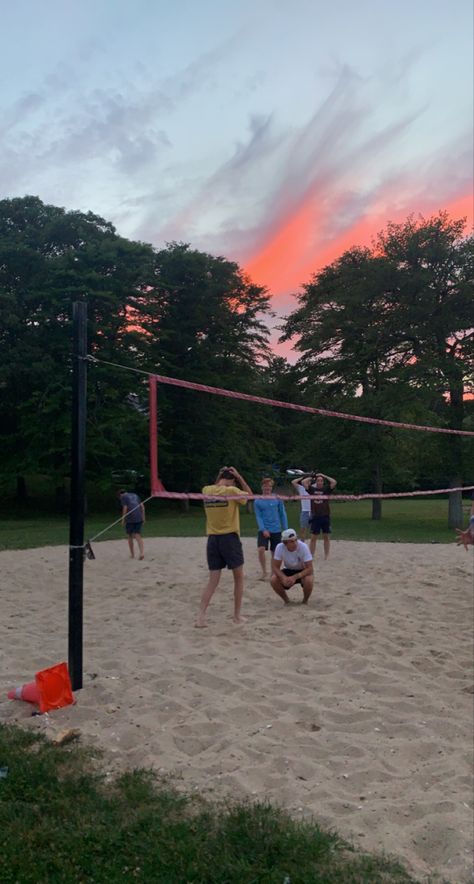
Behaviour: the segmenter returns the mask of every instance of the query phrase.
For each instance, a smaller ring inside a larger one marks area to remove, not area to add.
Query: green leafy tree
[[[402,224],[391,224],[378,236],[378,250],[396,267],[396,285],[392,292],[390,311],[394,319],[393,330],[404,362],[405,374],[412,384],[432,391],[438,399],[439,409],[444,423],[451,429],[462,429],[465,415],[465,395],[474,389],[474,330],[473,325],[474,237],[465,235],[465,220],[452,220],[445,211],[428,219],[410,217]],[[461,486],[464,474],[463,453],[465,448],[460,437],[452,434],[444,446],[444,458],[451,487]],[[461,492],[450,494],[448,521],[450,527],[460,527],[462,523]]]
[[[286,320],[283,339],[298,336],[296,347],[302,352],[299,364],[306,379],[308,392],[324,387],[325,393],[341,404],[349,396],[356,412],[386,419],[437,424],[462,429],[465,389],[472,381],[472,239],[463,238],[464,222],[450,221],[444,212],[429,221],[408,219],[404,225],[391,225],[380,235],[375,249],[352,249],[315,275],[299,297],[299,306]],[[390,440],[394,438],[392,430],[364,427],[354,430],[348,427],[346,432],[360,458],[372,472],[372,491],[383,491],[383,475],[405,475],[408,485],[416,485],[420,466],[416,446],[399,432],[396,450]],[[423,445],[432,451],[437,444],[440,459],[444,448],[449,451],[445,467],[453,486],[462,482],[462,442],[455,435],[447,442],[427,440]],[[449,525],[459,525],[462,519],[458,494],[456,510],[450,500]],[[379,504],[374,501],[373,516],[380,517]],[[412,463],[411,482],[406,469]]]
[[[257,391],[261,369],[269,354],[269,332],[263,319],[269,314],[269,297],[263,288],[252,283],[235,263],[192,249],[187,244],[173,243],[156,254],[156,285],[136,300],[134,318],[141,332],[142,358],[148,367],[160,374],[247,392]],[[266,430],[266,418],[260,414],[257,420],[255,407],[243,402],[161,385],[158,390],[159,412],[160,468],[166,487],[194,491],[211,478],[222,463],[234,462],[251,477],[259,474],[259,464],[275,454],[270,434]]]
[[[305,378],[305,388],[312,401],[323,407],[328,407],[327,399],[341,403],[359,394],[358,411],[376,417],[382,414],[387,398],[394,404],[399,378],[397,371],[397,348],[384,324],[388,293],[394,284],[392,265],[385,259],[374,257],[368,249],[353,249],[315,275],[299,297],[299,307],[288,317],[284,329],[283,340],[297,336],[296,348],[303,353],[298,364]],[[319,421],[313,458],[318,462],[324,451],[331,452],[337,439],[344,450],[346,442],[363,455],[364,480],[376,494],[383,490],[383,472],[386,459],[384,443],[385,431],[376,426],[356,429],[354,423],[344,422],[343,427],[323,426]],[[381,518],[381,500],[373,499],[373,518]]]
[[[116,235],[112,225],[91,213],[67,212],[63,209],[44,204],[36,197],[0,201],[0,343],[2,348],[0,424],[3,455],[1,469],[4,482],[17,474],[19,489],[25,491],[25,475],[43,474],[54,487],[61,489],[69,471],[71,375],[71,329],[72,301],[87,299],[90,350],[101,357],[134,364],[134,333],[130,330],[129,313],[134,296],[150,283],[154,271],[153,250],[149,246],[130,242]],[[133,463],[144,459],[147,419],[129,403],[136,384],[128,377],[98,368],[90,374],[88,396],[88,471],[94,477],[104,476],[121,458]]]

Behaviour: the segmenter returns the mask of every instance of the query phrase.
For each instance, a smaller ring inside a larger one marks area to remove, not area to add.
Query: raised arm
[[[291,483],[295,488],[299,485],[303,485],[305,488],[304,483],[305,479],[310,478],[312,474],[310,473],[303,473],[291,481]]]
[[[337,481],[333,478],[320,472],[319,471],[317,475],[318,475],[327,480],[329,484],[331,490],[332,490],[336,487],[337,483]]]
[[[232,471],[236,479],[239,483],[243,491],[249,494],[253,493],[251,489],[245,480],[241,475],[236,469],[235,467],[229,467],[228,469]]]

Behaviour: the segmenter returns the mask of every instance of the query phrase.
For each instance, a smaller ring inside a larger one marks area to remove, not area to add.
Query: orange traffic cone
[[[58,709],[71,704],[75,702],[72,692],[70,680],[66,663],[61,663],[35,673],[35,681],[9,691],[8,698],[13,699],[19,699],[39,705],[41,714],[53,709]]]
[[[39,690],[40,700],[40,713],[47,712],[52,709],[58,709],[71,704],[75,702],[73,695],[67,664],[64,662],[38,672],[35,675],[36,684]]]
[[[35,681],[33,681],[8,692],[8,699],[20,699],[31,703],[38,704],[40,703],[40,692]]]

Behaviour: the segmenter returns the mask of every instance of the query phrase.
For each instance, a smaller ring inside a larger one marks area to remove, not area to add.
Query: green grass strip
[[[57,747],[40,735],[16,727],[0,726],[0,766],[9,770],[6,777],[0,779],[0,880],[6,884],[77,884],[81,882],[142,882],[146,884],[333,884],[413,884],[414,880],[397,861],[358,852],[334,832],[325,831],[314,822],[295,821],[280,809],[261,803],[211,803],[197,796],[189,797],[178,793],[169,783],[144,770],[134,770],[109,781],[103,773],[96,754],[77,746]]]

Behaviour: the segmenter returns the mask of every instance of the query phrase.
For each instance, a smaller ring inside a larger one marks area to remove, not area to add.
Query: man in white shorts
[[[300,526],[300,536],[301,540],[305,540],[310,527],[311,513],[311,500],[308,492],[301,482],[301,480],[308,474],[301,473],[297,478],[293,479],[291,484],[295,488],[301,499]]]
[[[271,584],[273,589],[286,605],[291,604],[287,592],[299,583],[303,590],[303,604],[307,604],[313,590],[313,566],[312,555],[307,544],[299,540],[295,531],[290,528],[282,531],[282,542],[275,548],[272,570]]]

